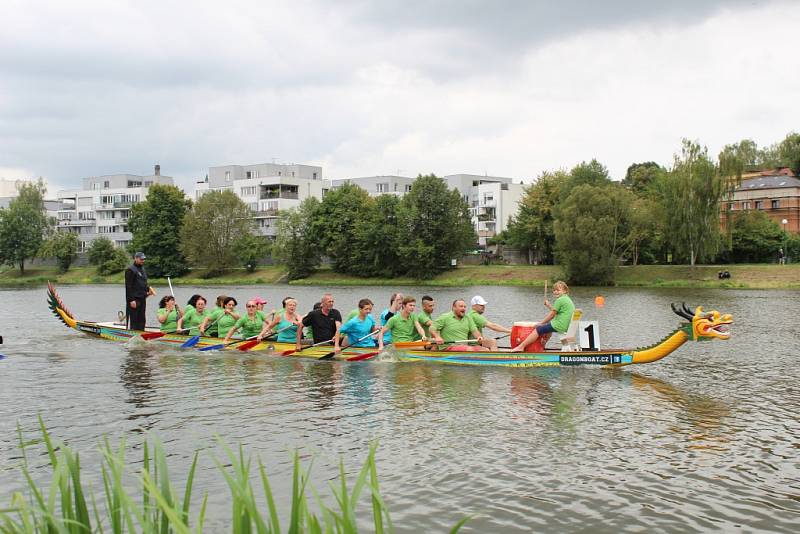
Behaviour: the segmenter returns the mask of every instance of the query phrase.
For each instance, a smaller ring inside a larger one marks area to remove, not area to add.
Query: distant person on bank
[[[147,275],[143,267],[146,257],[143,252],[135,252],[133,262],[125,271],[126,305],[126,314],[129,329],[143,331],[145,330],[146,318],[146,298],[155,294],[155,290],[148,285]]]

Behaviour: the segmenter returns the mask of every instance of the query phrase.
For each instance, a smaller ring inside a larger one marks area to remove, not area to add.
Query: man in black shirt
[[[337,353],[340,349],[339,344],[339,331],[342,325],[342,318],[340,312],[333,308],[334,300],[332,294],[326,294],[322,296],[320,308],[310,312],[303,318],[302,322],[304,326],[309,326],[312,328],[314,344],[321,343],[327,341],[333,340],[334,349]],[[301,350],[302,329],[298,329],[296,350]]]
[[[156,293],[148,284],[147,276],[143,267],[146,257],[143,252],[136,252],[134,256],[134,261],[125,271],[126,303],[126,308],[128,323],[128,329],[145,331],[146,315],[146,298]]]

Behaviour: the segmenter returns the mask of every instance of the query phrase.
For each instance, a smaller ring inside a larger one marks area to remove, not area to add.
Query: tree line
[[[652,162],[632,164],[621,182],[612,181],[606,168],[596,160],[579,164],[569,171],[544,172],[526,189],[517,214],[495,242],[521,248],[532,263],[561,264],[566,278],[576,284],[613,284],[616,267],[622,263],[638,264],[673,263],[694,265],[700,262],[761,262],[774,260],[779,248],[787,246],[789,256],[800,257],[800,237],[788,235],[761,210],[732,211],[730,206],[735,191],[746,171],[789,166],[795,174],[800,173],[800,134],[790,133],[784,140],[761,150],[752,140],[726,145],[715,160],[710,157],[706,148],[694,141],[684,140],[670,167],[666,168]],[[721,202],[724,206],[725,233],[720,230]]]
[[[715,160],[698,142],[685,140],[668,168],[653,162],[631,164],[622,182],[613,181],[605,167],[595,159],[570,169],[544,172],[525,191],[518,212],[494,242],[523,249],[532,263],[561,264],[569,282],[585,284],[613,284],[615,268],[623,262],[629,264],[772,261],[781,246],[790,257],[800,258],[800,236],[789,236],[761,210],[730,211],[730,201],[745,171],[786,166],[800,174],[800,134],[790,133],[783,141],[762,149],[748,139],[724,147]],[[373,196],[351,183],[328,192],[322,199],[308,198],[297,208],[279,213],[276,241],[255,234],[256,223],[253,211],[231,191],[210,191],[193,203],[175,185],[151,185],[146,199],[131,207],[128,225],[134,237],[127,250],[118,249],[107,237],[95,239],[87,251],[88,261],[103,275],[122,271],[134,250],[146,251],[150,276],[181,276],[192,267],[205,269],[205,276],[212,277],[238,266],[254,271],[258,261],[270,255],[287,267],[289,279],[307,277],[327,259],[335,271],[356,276],[430,278],[448,268],[452,259],[475,247],[477,242],[467,203],[439,177],[420,175],[402,198],[392,195]],[[45,185],[41,181],[20,186],[19,194],[6,209],[0,210],[0,262],[18,266],[22,275],[27,261],[36,257],[55,258],[60,271],[66,271],[76,259],[79,242],[75,233],[55,231],[55,221],[44,214]],[[725,231],[720,232],[721,212]]]

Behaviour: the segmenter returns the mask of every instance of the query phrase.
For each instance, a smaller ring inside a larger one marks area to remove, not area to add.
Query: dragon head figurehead
[[[691,340],[697,341],[715,339],[727,340],[730,336],[729,325],[733,324],[733,317],[729,314],[721,314],[717,311],[704,312],[702,306],[697,306],[693,313],[683,302],[680,308],[673,304],[671,306],[674,313],[690,322],[681,324],[681,329],[685,331]]]

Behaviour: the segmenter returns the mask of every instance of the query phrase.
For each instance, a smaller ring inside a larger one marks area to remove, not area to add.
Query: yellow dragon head
[[[683,318],[687,319],[690,323],[682,323],[681,327],[688,335],[690,339],[696,341],[718,339],[726,340],[730,338],[729,325],[733,324],[733,317],[729,314],[721,314],[717,311],[704,312],[702,306],[697,306],[693,313],[687,306],[683,302],[681,308],[672,303],[672,308],[675,313]]]

